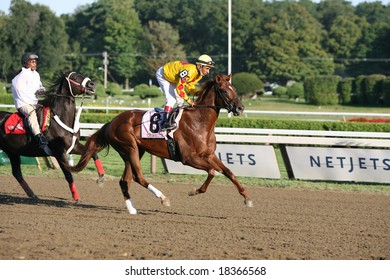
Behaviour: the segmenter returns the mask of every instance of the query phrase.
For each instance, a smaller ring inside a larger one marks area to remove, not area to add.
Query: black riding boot
[[[164,131],[170,131],[176,129],[177,126],[172,117],[172,114],[169,114],[169,112],[164,112],[163,116],[163,120],[165,120],[165,122],[162,129]]]
[[[41,133],[35,136],[37,141],[38,141],[39,148],[45,151],[46,154],[50,156],[52,155],[52,151],[51,150],[48,146],[48,139]]]

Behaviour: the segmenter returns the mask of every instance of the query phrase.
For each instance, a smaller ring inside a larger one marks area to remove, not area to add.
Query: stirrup
[[[173,123],[171,124],[167,122],[162,129],[162,131],[169,131],[173,130],[177,128],[177,124],[175,123]]]
[[[53,153],[49,146],[47,145],[42,145],[44,146],[40,146],[40,150],[41,148],[48,156],[52,156],[53,154]]]
[[[42,134],[38,134],[37,136],[38,140],[38,144],[39,148],[45,152],[48,156],[52,156],[53,155],[52,151],[48,145],[49,142],[47,138]]]

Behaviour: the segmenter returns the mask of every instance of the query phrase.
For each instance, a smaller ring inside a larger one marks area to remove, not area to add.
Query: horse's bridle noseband
[[[71,84],[75,85],[79,87],[81,87],[83,95],[85,93],[85,89],[88,82],[92,80],[86,76],[83,81],[80,83],[77,82],[71,79],[71,75],[77,73],[75,72],[70,72],[68,76],[66,77],[65,77],[68,82],[69,87],[71,95],[74,97],[76,97],[73,93],[72,89]]]
[[[226,94],[226,90],[223,90],[219,87],[217,82],[214,83],[215,90],[219,95],[223,101],[225,107],[228,112],[229,113],[233,111],[233,107],[235,107],[230,103],[229,103],[226,97],[223,93],[224,91]],[[238,97],[234,97],[232,101],[236,99]]]

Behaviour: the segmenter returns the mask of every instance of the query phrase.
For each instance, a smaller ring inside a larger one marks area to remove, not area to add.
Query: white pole
[[[108,58],[108,54],[105,50],[102,54],[103,56],[104,73],[104,88],[106,91],[107,87],[107,72]],[[106,114],[108,114],[108,104],[109,96],[106,96]]]
[[[233,0],[228,0],[228,74],[231,74],[232,72],[232,61],[231,54],[231,20],[231,7],[232,3],[230,2]]]

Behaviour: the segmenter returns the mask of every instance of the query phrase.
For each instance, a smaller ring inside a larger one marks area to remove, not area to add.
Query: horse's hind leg
[[[92,157],[94,161],[95,166],[98,172],[98,177],[99,175],[97,182],[100,185],[98,186],[102,186],[104,183],[104,178],[105,172],[102,164],[97,154],[94,154]]]
[[[131,156],[131,165],[133,174],[134,181],[135,181],[144,187],[152,193],[158,198],[160,199],[163,206],[170,206],[170,202],[169,198],[165,196],[162,192],[155,187],[153,185],[146,181],[143,175],[140,160],[145,152],[141,149],[137,152],[139,152],[139,156],[137,157],[133,153]]]
[[[121,190],[126,202],[126,205],[130,214],[137,214],[137,211],[132,200],[131,199],[129,194],[128,189],[132,180],[132,179],[141,185],[146,188],[156,196],[156,197],[161,199],[161,203],[165,206],[170,206],[170,201],[163,193],[147,182],[143,176],[140,162],[140,158],[144,153],[143,151],[133,150],[130,155],[130,159],[128,159],[129,155],[120,155],[124,161],[125,165],[125,169],[121,178],[120,183]]]
[[[21,160],[19,155],[9,154],[7,154],[10,160],[12,169],[12,173],[15,178],[19,183],[25,192],[28,196],[28,197],[36,199],[38,198],[31,189],[26,181],[24,180],[21,169]]]
[[[64,167],[63,160],[65,159],[61,158],[56,158],[67,181],[69,185],[69,188],[71,192],[73,199],[77,202],[81,201],[80,200],[80,197],[77,190],[76,186],[74,182],[72,174]],[[66,158],[65,155],[64,158]]]
[[[105,172],[102,164],[97,154],[95,152],[92,157],[99,176],[97,180],[98,185],[101,186],[104,184],[104,178]],[[72,153],[80,155],[83,153],[84,147],[80,142],[77,142],[72,151]]]
[[[125,168],[122,176],[119,183],[126,205],[130,214],[135,215],[137,214],[137,211],[131,198],[128,190],[132,180],[132,173],[131,169],[130,164],[128,161],[124,160],[125,166]]]

